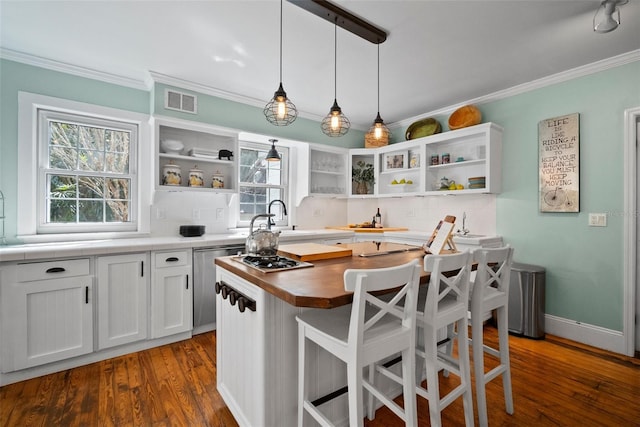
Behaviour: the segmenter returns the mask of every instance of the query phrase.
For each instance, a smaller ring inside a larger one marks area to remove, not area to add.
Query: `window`
[[[149,119],[145,114],[23,92],[18,93],[18,127],[17,236],[25,242],[33,242],[100,238],[129,237],[149,232],[150,219],[147,207],[151,204],[152,181],[145,178],[150,176],[152,162],[142,160],[152,158]]]
[[[136,187],[135,156],[137,141],[137,127],[131,124],[41,109],[38,113],[40,161],[39,191],[41,206],[37,209],[42,213],[38,229],[42,232],[67,232],[71,229],[96,231],[119,230],[135,230],[135,191]]]
[[[248,226],[254,215],[268,213],[269,204],[276,199],[287,203],[288,188],[287,181],[288,150],[281,146],[277,148],[282,158],[280,162],[272,162],[265,160],[271,145],[240,142],[239,172],[239,209],[238,226]],[[284,209],[281,203],[274,203],[271,208],[271,213],[275,214],[273,221],[278,225],[287,225],[287,218],[284,214]]]

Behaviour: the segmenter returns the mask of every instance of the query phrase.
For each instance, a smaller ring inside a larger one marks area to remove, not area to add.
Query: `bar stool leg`
[[[503,378],[503,385],[505,400],[505,408],[507,413],[512,415],[514,411],[512,392],[509,349],[508,336],[508,310],[507,306],[500,306],[497,310],[499,341],[500,362],[504,369],[502,374]]]
[[[481,427],[486,427],[488,423],[488,419],[486,403],[485,383],[484,360],[483,337],[483,323],[481,310],[472,310],[472,347],[474,371],[476,394],[476,398],[478,410],[478,422]]]

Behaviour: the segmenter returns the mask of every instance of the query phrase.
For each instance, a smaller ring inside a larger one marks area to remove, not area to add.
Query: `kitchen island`
[[[306,310],[320,309],[331,315],[330,309],[351,303],[353,294],[344,290],[343,273],[348,268],[379,268],[402,264],[414,259],[421,259],[425,256],[421,248],[397,244],[365,242],[339,246],[353,249],[352,256],[315,261],[311,267],[265,273],[243,263],[239,257],[216,258],[217,272],[216,282],[235,293],[235,298],[217,298],[217,388],[236,419],[241,426],[295,426],[297,410],[297,349],[298,344],[296,315]],[[342,388],[346,383],[346,369],[343,363],[307,342],[307,365],[311,371],[310,392],[315,399]],[[332,420],[347,420],[347,399],[344,395],[322,406]],[[381,254],[389,250],[398,250],[398,248],[413,249],[389,254]],[[421,283],[427,283],[429,275],[425,271],[421,275]],[[390,383],[389,387],[401,394],[401,387]],[[243,312],[239,310],[238,298],[243,298]]]

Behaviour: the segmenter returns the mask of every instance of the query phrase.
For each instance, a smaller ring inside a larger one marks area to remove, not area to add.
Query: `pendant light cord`
[[[282,54],[283,36],[282,32],[283,24],[282,26],[283,16],[283,0],[281,0],[280,3],[280,83],[282,83],[282,65],[283,61]]]
[[[337,98],[337,16],[335,21],[334,28],[334,100],[338,99]]]
[[[379,115],[380,105],[380,54],[379,50],[380,46],[380,42],[377,45],[377,111]]]

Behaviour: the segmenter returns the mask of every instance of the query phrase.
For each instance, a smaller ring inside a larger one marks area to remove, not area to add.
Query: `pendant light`
[[[283,88],[282,81],[282,0],[280,2],[280,82],[279,87],[274,94],[274,97],[265,105],[263,112],[268,122],[276,126],[286,126],[294,122],[297,118],[298,112],[295,106],[288,98],[286,93]]]
[[[348,131],[350,127],[350,121],[343,113],[337,102],[337,18],[334,27],[334,102],[327,116],[322,121],[321,126],[323,133],[331,137],[339,137],[345,135]]]
[[[616,29],[620,24],[620,9],[617,7],[628,3],[628,0],[604,0],[596,11],[593,20],[593,30],[598,33],[607,33]],[[596,24],[596,19],[601,9],[604,11],[604,18],[600,22]],[[612,15],[617,12],[617,21]]]
[[[267,161],[271,161],[273,162],[282,160],[280,155],[277,151],[275,147],[275,142],[279,141],[276,139],[270,139],[269,142],[271,142],[272,146],[267,155],[266,158]]]
[[[374,147],[388,145],[391,134],[388,128],[384,123],[380,115],[380,54],[380,45],[378,42],[378,57],[377,64],[378,68],[377,73],[378,73],[377,82],[377,108],[378,110],[377,115],[372,125],[365,135],[365,145]]]

